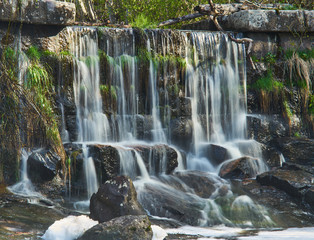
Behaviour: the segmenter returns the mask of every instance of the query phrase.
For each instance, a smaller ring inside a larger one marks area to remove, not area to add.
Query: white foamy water
[[[253,229],[232,228],[223,226],[219,226],[208,228],[204,228],[188,226],[184,226],[176,229],[164,229],[167,234],[180,234],[190,236],[198,236],[197,240],[220,239],[226,239],[235,238],[239,240],[294,240],[298,239],[307,240],[314,240],[314,227],[296,228],[292,228],[281,230],[259,231],[256,235],[252,235],[248,232],[255,230]],[[248,236],[242,236],[248,234]]]
[[[303,228],[290,228],[285,230],[275,231],[263,231],[259,232],[257,236],[250,236],[240,237],[237,239],[242,240],[265,240],[267,239],[272,240],[276,239],[277,240],[295,240],[299,239],[306,240],[313,240],[314,238],[314,227],[307,227]]]
[[[91,219],[87,216],[86,215],[82,215],[80,216],[69,216],[60,220],[54,222],[48,229],[42,237],[42,239],[47,240],[73,240],[83,235],[83,233],[97,224],[98,224],[98,222]]]
[[[153,236],[152,240],[164,240],[166,236],[168,236],[167,232],[163,229],[160,227],[156,225],[151,225],[152,230],[153,232]]]

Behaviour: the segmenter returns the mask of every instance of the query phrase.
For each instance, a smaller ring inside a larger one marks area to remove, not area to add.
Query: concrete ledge
[[[0,0],[0,21],[6,21],[21,22],[31,24],[59,25],[71,25],[75,22],[75,18],[76,12],[74,3],[70,3],[51,0],[21,1],[20,5],[17,0]]]
[[[314,11],[296,10],[282,10],[278,11],[272,10],[243,10],[228,16],[224,16],[220,17],[219,21],[222,27],[226,30],[242,32],[314,32]],[[210,20],[206,20],[200,22],[183,26],[183,29],[198,30],[216,30],[213,24]]]

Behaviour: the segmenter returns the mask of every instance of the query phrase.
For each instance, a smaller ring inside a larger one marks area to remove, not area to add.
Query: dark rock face
[[[120,159],[118,151],[115,147],[108,145],[89,145],[89,156],[93,157],[95,163],[97,174],[99,177],[102,183],[110,179],[111,179],[120,174]]]
[[[277,188],[296,198],[304,201],[308,204],[314,209],[313,200],[311,197],[313,195],[314,181],[314,169],[306,169],[305,167],[293,164],[284,164],[282,168],[273,171],[267,172],[257,176],[256,179],[260,184],[272,186]]]
[[[178,165],[178,160],[177,162],[178,155],[176,151],[171,147],[167,145],[163,144],[159,144],[151,146],[147,145],[131,145],[130,147],[136,150],[141,156],[144,162],[146,167],[151,175],[158,175],[162,173],[171,174]]]
[[[283,157],[279,151],[272,147],[266,145],[262,145],[262,152],[263,158],[267,164],[270,168],[276,167],[280,167],[282,165]]]
[[[273,141],[272,140],[272,145],[276,147],[282,153],[286,160],[287,161],[300,164],[313,164],[314,162],[314,141],[313,139],[291,138],[279,138]]]
[[[112,219],[118,217],[126,215],[141,215],[145,214],[143,209],[137,200],[137,194],[132,182],[130,179],[124,176],[119,176],[108,181],[101,186],[96,194],[93,194],[90,201],[90,216],[93,220],[97,220],[101,223]]]
[[[189,117],[180,117],[171,121],[170,126],[171,136],[171,140],[174,144],[179,146],[184,149],[187,150],[189,149],[191,144],[191,140],[193,136],[193,132],[192,121]]]
[[[31,180],[32,182],[37,183],[43,182],[50,181],[54,178],[57,172],[58,168],[58,163],[61,159],[60,158],[57,154],[49,150],[40,150],[40,151],[32,153],[29,157],[27,163],[27,168],[28,176]]]
[[[211,160],[211,163],[218,165],[225,161],[225,160],[230,159],[230,156],[227,149],[225,147],[214,144],[208,144],[202,148],[200,155],[206,157]]]
[[[220,169],[219,174],[220,177],[227,179],[240,179],[251,178],[256,176],[256,170],[259,166],[260,163],[259,163],[258,159],[245,156],[238,159],[229,161],[223,164]]]
[[[85,232],[82,237],[79,238],[79,240],[105,240],[103,239],[110,240],[151,240],[153,235],[151,227],[151,223],[146,215],[141,215],[139,216],[124,216],[112,219],[112,220],[97,225]]]
[[[263,115],[260,115],[252,117],[248,117],[248,128],[249,132],[248,134],[250,138],[254,139],[259,142],[266,144],[272,140],[276,138],[279,138],[284,137],[288,135],[288,126],[285,121],[285,120],[275,114],[274,113],[271,117],[267,117]]]

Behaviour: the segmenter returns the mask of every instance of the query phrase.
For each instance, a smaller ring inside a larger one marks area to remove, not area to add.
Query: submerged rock
[[[232,160],[227,162],[222,165],[219,172],[219,176],[226,179],[240,179],[251,178],[255,177],[260,166],[260,162],[258,159],[246,156],[238,159]]]
[[[298,227],[313,226],[314,215],[309,208],[302,204],[300,200],[273,186],[267,185],[262,185],[254,179],[247,179],[242,181],[236,180],[232,180],[232,189],[234,193],[244,194],[244,193],[251,197],[254,201],[266,207],[271,218],[278,226],[285,227]]]
[[[141,215],[146,214],[144,210],[137,200],[137,194],[132,182],[130,179],[124,176],[118,176],[106,182],[99,188],[98,192],[93,194],[90,201],[90,216],[93,220],[97,220],[101,223],[112,219],[118,217],[126,215]]]
[[[226,180],[220,178],[216,175],[210,173],[197,171],[184,171],[180,172],[177,172],[173,174],[182,181],[189,187],[193,190],[195,194],[203,198],[209,198],[217,189],[219,195],[224,195],[228,193],[228,189]]]
[[[105,240],[103,239],[110,240],[122,240],[126,239],[131,240],[152,240],[153,234],[150,221],[146,215],[132,216],[124,216],[113,219],[107,222],[101,223],[93,227],[84,233],[82,237],[78,238],[80,240]]]
[[[27,164],[27,170],[29,179],[34,183],[38,183],[50,181],[54,178],[57,172],[58,168],[58,164],[61,159],[57,154],[49,150],[43,149],[38,151],[31,154],[28,159]]]

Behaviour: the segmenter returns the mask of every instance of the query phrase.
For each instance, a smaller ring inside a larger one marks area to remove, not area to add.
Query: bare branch
[[[206,14],[198,13],[193,13],[195,14],[191,14],[176,18],[167,20],[167,21],[162,22],[158,24],[158,28],[159,27],[175,24],[178,23],[182,21],[185,21],[197,18],[198,17],[204,16]]]

